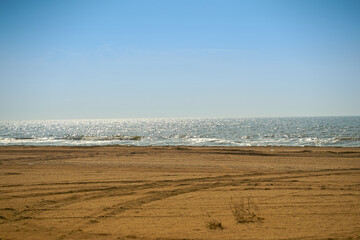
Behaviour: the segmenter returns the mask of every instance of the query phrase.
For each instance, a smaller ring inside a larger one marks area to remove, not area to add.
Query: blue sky
[[[142,1],[134,0],[103,1],[3,0],[0,4],[0,120],[107,118],[209,117],[260,117],[360,115],[360,1],[340,0],[235,0],[177,0]]]

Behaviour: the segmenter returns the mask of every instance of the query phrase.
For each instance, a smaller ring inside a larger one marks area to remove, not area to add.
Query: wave
[[[75,136],[69,136],[54,138],[56,137],[22,137],[6,138],[0,137],[0,140],[15,141],[57,141],[61,140],[82,141],[112,141],[116,140],[131,141],[139,141],[144,137],[138,136],[125,136],[121,135],[109,136],[105,136],[101,137],[97,136],[91,136],[77,135]]]
[[[126,136],[122,135],[106,136],[102,137],[96,136],[87,136],[79,135],[77,136],[67,136],[63,138],[59,138],[59,139],[64,140],[84,141],[112,141],[116,140],[125,141],[139,141],[144,137],[138,136]]]
[[[20,140],[29,140],[38,139],[40,138],[30,137],[16,137],[13,139]]]
[[[360,137],[341,137],[337,138],[334,138],[334,140],[339,141],[360,141]]]

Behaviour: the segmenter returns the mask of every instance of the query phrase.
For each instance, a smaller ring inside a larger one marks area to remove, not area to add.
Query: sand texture
[[[360,239],[360,148],[322,148],[262,147],[237,148],[231,147],[141,147],[113,146],[111,147],[0,147],[0,239],[155,239],[168,240],[193,239]],[[247,205],[249,199],[252,218],[241,223],[237,222],[233,213],[235,203]]]

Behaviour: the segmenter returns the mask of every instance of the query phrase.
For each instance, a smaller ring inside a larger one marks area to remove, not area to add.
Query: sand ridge
[[[360,148],[274,147],[142,147],[120,146],[98,147],[10,147],[0,147],[0,239],[267,239],[360,239]],[[250,196],[258,208],[262,221],[240,224],[236,222],[230,208],[230,199],[247,199]],[[210,230],[205,223],[210,219],[218,219],[225,228],[221,230]]]

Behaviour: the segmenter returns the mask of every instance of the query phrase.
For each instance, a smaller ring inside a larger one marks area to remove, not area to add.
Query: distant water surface
[[[203,119],[126,119],[104,120],[74,120],[52,121],[8,121],[0,122],[0,145],[28,145],[41,146],[45,145],[62,146],[122,145],[153,146],[178,146],[182,145],[191,146],[328,146],[351,147],[360,147],[360,116],[354,117],[321,117],[287,118]]]

